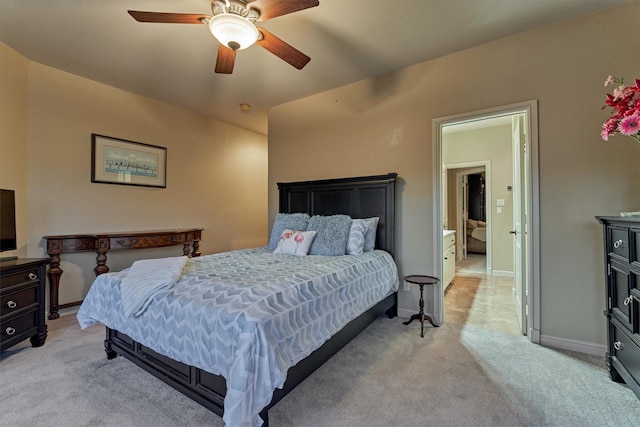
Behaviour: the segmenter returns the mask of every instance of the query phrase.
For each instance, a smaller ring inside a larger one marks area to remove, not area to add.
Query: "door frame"
[[[439,118],[432,119],[433,155],[433,192],[434,196],[433,205],[433,236],[441,236],[443,228],[442,185],[443,164],[442,159],[442,131],[445,126],[470,122],[500,116],[524,113],[525,117],[526,134],[529,135],[527,165],[530,176],[526,183],[527,187],[525,193],[528,199],[527,208],[528,227],[527,252],[527,260],[530,268],[526,270],[528,317],[528,331],[527,335],[530,341],[536,343],[540,343],[540,226],[539,203],[539,170],[538,147],[538,123],[537,100],[531,100],[514,104]],[[438,324],[442,323],[444,316],[444,296],[443,287],[439,286],[440,292],[434,292],[433,309],[433,317]],[[434,238],[433,263],[436,275],[441,278],[443,269],[442,260],[442,238]]]

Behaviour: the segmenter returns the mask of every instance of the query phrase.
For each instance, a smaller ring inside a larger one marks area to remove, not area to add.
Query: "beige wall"
[[[498,41],[403,69],[381,78],[362,81],[269,109],[269,219],[273,218],[277,210],[276,182],[385,173],[394,171],[399,173],[396,257],[401,274],[432,271],[434,258],[433,213],[433,160],[432,119],[532,100],[539,101],[539,153],[541,244],[541,335],[556,342],[585,343],[602,348],[606,335],[601,229],[593,216],[640,209],[640,144],[628,138],[617,136],[605,144],[599,137],[600,128],[608,113],[600,110],[606,95],[602,84],[609,73],[630,79],[638,77],[639,26],[640,0],[591,15]],[[418,296],[400,291],[400,308],[415,311]]]
[[[44,235],[68,234],[88,232],[163,229],[181,227],[203,227],[202,254],[267,244],[267,140],[266,136],[45,66],[28,61],[3,45],[0,58],[4,68],[18,70],[9,75],[2,74],[3,104],[0,120],[16,120],[19,124],[7,140],[2,134],[2,184],[15,180],[21,192],[18,196],[27,199],[27,215],[20,214],[21,224],[28,224],[28,233],[20,235],[21,245],[27,245],[26,254],[31,257],[45,257]],[[91,133],[167,147],[167,189],[91,183]],[[63,255],[60,301],[64,303],[83,298],[93,279],[94,253]],[[134,259],[182,255],[181,247],[108,254],[108,265],[115,271],[129,266]],[[20,87],[11,97],[21,109],[20,113],[4,109],[5,86],[13,86],[14,80]],[[5,170],[4,162],[15,164],[19,174]],[[5,145],[10,156],[5,161]]]
[[[509,234],[509,230],[513,229],[513,208],[512,193],[507,190],[507,186],[513,184],[512,132],[510,125],[489,127],[473,130],[448,133],[442,138],[442,158],[445,165],[461,163],[487,161],[490,165],[490,174],[489,178],[491,199],[486,201],[486,212],[491,224],[491,247],[486,249],[491,252],[491,264],[487,267],[496,274],[504,274],[513,273],[513,237]],[[497,214],[496,207],[496,199],[502,199],[505,203],[501,214]],[[456,218],[455,212],[448,212],[448,218]],[[448,183],[455,185],[455,174],[454,179]]]
[[[0,188],[14,190],[16,194],[16,228],[18,243],[18,250],[3,252],[0,257],[18,256],[23,257],[27,256],[28,225],[27,216],[27,103],[26,95],[28,86],[27,74],[28,61],[19,54],[0,43]]]

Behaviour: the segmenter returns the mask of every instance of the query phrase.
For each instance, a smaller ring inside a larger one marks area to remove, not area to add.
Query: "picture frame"
[[[166,173],[167,149],[163,147],[147,144],[96,134],[92,134],[92,141],[91,154],[92,158],[91,171],[91,183],[101,183],[166,188]]]

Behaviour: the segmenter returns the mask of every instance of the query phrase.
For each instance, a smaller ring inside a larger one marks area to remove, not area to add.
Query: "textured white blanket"
[[[161,290],[169,289],[176,284],[188,259],[187,255],[179,257],[173,257],[141,260],[135,261],[120,284],[122,301],[124,313],[127,317],[136,316],[140,315],[146,308],[151,301],[154,295]]]

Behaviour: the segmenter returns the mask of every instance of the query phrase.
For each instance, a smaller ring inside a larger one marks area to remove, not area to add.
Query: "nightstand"
[[[44,300],[46,277],[46,267],[49,259],[19,258],[4,261],[0,261],[0,352],[4,351],[10,347],[30,337],[32,346],[37,347],[44,345],[47,335],[47,327],[45,321],[45,309]]]

